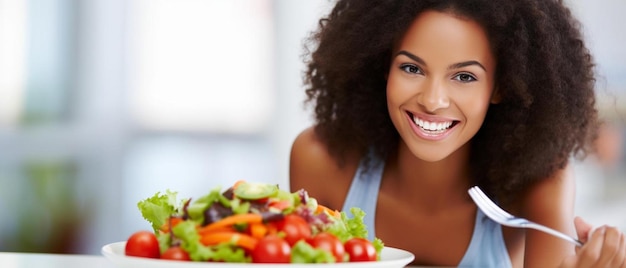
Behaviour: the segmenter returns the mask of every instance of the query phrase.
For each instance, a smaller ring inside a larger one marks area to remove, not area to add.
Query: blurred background
[[[240,179],[273,182],[288,190],[288,159],[291,142],[300,131],[311,124],[310,111],[303,106],[302,71],[303,40],[317,25],[317,19],[329,10],[333,1],[319,0],[0,0],[0,251],[100,254],[102,245],[124,240],[133,232],[149,228],[136,207],[138,201],[168,189],[179,192],[179,197],[197,197],[218,186],[226,187]],[[586,37],[598,63],[598,95],[602,117],[607,121],[598,144],[601,153],[574,165],[578,183],[577,212],[594,224],[607,223],[626,229],[626,175],[623,152],[626,81],[626,37],[624,33],[626,2],[619,0],[569,0],[570,7],[583,23]]]

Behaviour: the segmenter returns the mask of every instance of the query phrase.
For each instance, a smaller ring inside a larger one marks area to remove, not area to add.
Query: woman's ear
[[[498,104],[500,103],[502,99],[501,94],[499,88],[500,87],[495,87],[492,93],[490,103],[493,104]]]

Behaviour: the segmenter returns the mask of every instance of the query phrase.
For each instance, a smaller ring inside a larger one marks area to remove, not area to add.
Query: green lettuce
[[[361,209],[357,207],[353,207],[349,210],[353,216],[352,219],[348,217],[345,211],[340,212],[341,216],[328,226],[327,232],[331,233],[344,243],[348,240],[355,237],[363,238],[368,239],[368,232],[367,227],[364,222],[365,212]],[[371,241],[376,250],[379,259],[383,248],[384,248],[384,244],[381,239],[376,238],[372,241]]]
[[[211,206],[214,202],[219,202],[226,207],[231,208],[230,200],[223,196],[221,192],[221,187],[217,187],[211,191],[208,194],[197,199],[193,202],[187,207],[187,212],[190,219],[201,224],[204,220],[204,211]]]
[[[158,192],[153,196],[144,200],[140,201],[137,205],[144,219],[146,219],[151,225],[155,233],[166,223],[170,216],[177,214],[180,206],[176,204],[176,198],[177,192],[167,190],[165,194]]]
[[[191,260],[196,261],[209,261],[242,262],[251,262],[250,257],[246,256],[244,250],[229,243],[222,243],[215,246],[205,246],[200,241],[200,236],[196,229],[196,224],[191,221],[184,221],[175,226],[172,231],[177,238],[180,239],[181,244],[180,245],[182,249],[189,253]]]
[[[349,210],[353,215],[352,219],[348,217],[345,211],[343,211],[339,214],[341,215],[339,219],[335,219],[327,228],[327,232],[331,233],[344,243],[351,238],[355,237],[366,238],[367,240],[368,233],[367,228],[363,221],[365,214],[359,207],[354,207]]]
[[[291,263],[333,263],[336,261],[334,257],[331,252],[322,249],[318,249],[314,248],[303,240],[301,240],[295,243],[291,250]]]

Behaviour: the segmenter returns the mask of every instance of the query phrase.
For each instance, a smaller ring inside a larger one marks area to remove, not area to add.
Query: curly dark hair
[[[306,103],[314,102],[315,130],[341,164],[348,152],[365,152],[372,147],[381,158],[398,148],[399,136],[390,119],[386,106],[386,75],[390,63],[393,44],[399,40],[417,15],[426,10],[434,10],[473,20],[482,25],[488,35],[497,64],[495,83],[501,102],[491,105],[483,125],[471,142],[471,164],[475,183],[502,200],[514,197],[534,183],[548,177],[560,168],[564,167],[572,156],[585,156],[593,149],[591,145],[597,134],[598,117],[595,105],[594,78],[594,61],[583,41],[579,22],[561,0],[384,0],[377,1],[339,0],[327,17],[320,19],[318,30],[312,33],[305,45],[307,68],[305,72]]]

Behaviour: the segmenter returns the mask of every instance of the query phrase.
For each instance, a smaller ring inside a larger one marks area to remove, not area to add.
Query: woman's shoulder
[[[575,197],[575,180],[572,166],[567,166],[557,170],[551,176],[532,185],[526,192],[522,194],[519,204],[523,214],[528,217],[539,222],[546,219],[550,219],[559,218],[559,216],[572,216]],[[570,218],[566,223],[571,224]]]
[[[574,215],[575,187],[575,179],[573,175],[571,166],[567,166],[559,169],[549,177],[536,183],[523,193],[513,207],[510,208],[511,212],[516,215],[571,235],[575,235],[575,231],[573,223]],[[533,230],[524,231],[525,243],[525,252],[523,253],[526,264],[532,267],[546,267],[552,264],[557,263],[566,256],[574,253],[574,247],[570,244],[552,236]],[[506,239],[507,233],[511,235],[516,232],[510,230],[504,234]]]
[[[353,177],[359,164],[360,156],[355,154],[347,156],[340,161],[338,157],[333,155],[329,152],[327,144],[315,133],[314,127],[309,127],[301,132],[295,139],[292,145],[290,156],[289,174],[290,178],[290,187],[292,191],[304,189],[312,196],[325,205],[335,209],[340,209]]]

